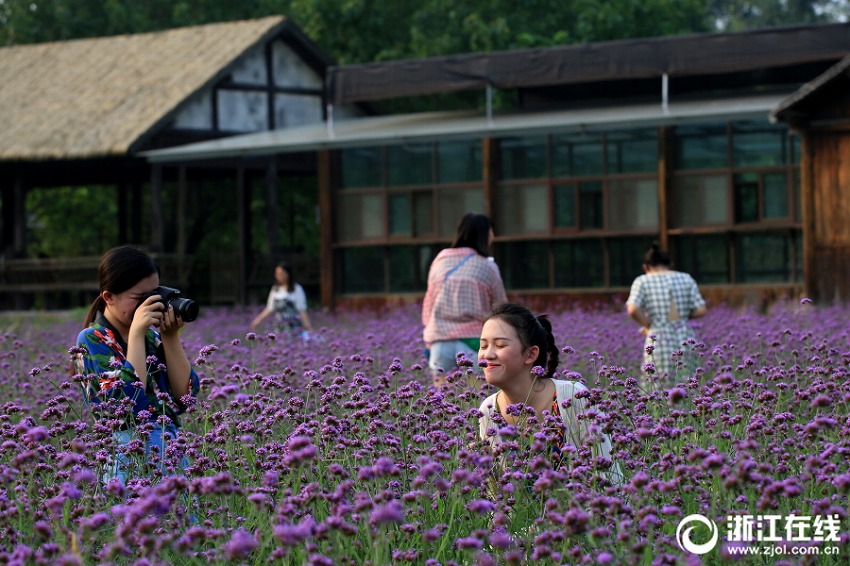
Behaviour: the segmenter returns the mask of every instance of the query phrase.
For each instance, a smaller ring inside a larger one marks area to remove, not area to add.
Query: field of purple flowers
[[[564,377],[587,384],[593,409],[585,416],[610,435],[627,480],[614,487],[597,474],[604,465],[585,447],[575,447],[567,464],[553,471],[546,455],[545,427],[530,416],[521,428],[504,427],[507,454],[488,453],[478,438],[477,407],[492,390],[472,373],[456,373],[445,390],[433,391],[423,355],[418,308],[411,306],[384,313],[313,313],[315,335],[306,344],[246,331],[254,310],[208,309],[182,332],[187,351],[197,366],[202,385],[198,401],[184,416],[183,441],[163,456],[171,462],[186,454],[192,462],[185,475],[162,476],[154,469],[142,469],[126,487],[102,483],[100,475],[115,449],[110,430],[85,410],[67,362],[83,313],[0,314],[0,392],[0,564],[358,564],[716,564],[733,560],[749,564],[846,564],[850,553],[850,465],[850,329],[847,307],[822,307],[803,303],[776,304],[767,314],[718,306],[694,324],[700,341],[687,345],[700,359],[696,376],[679,375],[675,387],[657,390],[647,386],[641,363],[642,338],[623,312],[575,311],[551,313]],[[792,515],[840,517],[838,541],[796,543],[790,538],[771,543],[785,555],[741,558],[734,554],[736,543],[724,541],[728,515]],[[722,535],[717,547],[703,556],[682,551],[675,536],[679,520],[696,512],[714,520]],[[145,451],[141,444],[129,447],[131,457]],[[814,556],[828,547],[839,554]]]

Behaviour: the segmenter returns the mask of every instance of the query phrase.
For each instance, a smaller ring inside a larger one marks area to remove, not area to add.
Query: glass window
[[[736,250],[736,282],[743,283],[786,282],[791,281],[794,271],[792,257],[793,243],[788,233],[753,233],[738,235]]]
[[[658,168],[658,151],[657,132],[654,128],[620,132],[611,132],[606,135],[607,145],[607,173],[611,174],[620,173],[657,172]]]
[[[802,221],[801,183],[801,174],[799,169],[794,170],[792,179],[793,185],[794,213],[794,221],[798,223]]]
[[[581,229],[600,229],[604,227],[603,199],[602,182],[600,181],[579,183],[579,201],[580,223]]]
[[[413,192],[389,193],[389,232],[391,236],[416,236],[433,234],[433,206],[432,191],[417,191]]]
[[[384,273],[384,255],[381,247],[358,247],[356,248],[348,248],[340,250],[341,264],[342,268],[340,275],[342,293],[378,293],[385,292]]]
[[[443,189],[439,191],[439,216],[440,236],[452,238],[456,235],[458,223],[467,212],[478,212],[483,210],[483,196],[481,188],[471,189]]]
[[[733,124],[732,144],[733,148],[733,163],[737,167],[781,165],[788,162],[787,125],[773,126],[766,124],[737,122]]]
[[[552,139],[552,176],[556,177],[571,176],[597,176],[603,174],[603,150],[602,137],[600,133],[576,133],[572,134],[555,135]]]
[[[658,200],[657,183],[655,179],[641,179],[636,180],[617,180],[609,181],[607,193],[608,201],[608,222],[607,229],[612,230],[620,230],[650,228],[658,228]]]
[[[734,175],[734,200],[735,222],[739,223],[754,222],[759,221],[759,178],[757,173],[746,173]]]
[[[501,186],[496,189],[497,205],[496,224],[501,234],[545,233],[548,229],[547,210],[547,187],[543,185],[529,185],[527,186]]]
[[[576,185],[557,185],[553,187],[554,195],[554,226],[557,228],[566,228],[577,227],[577,223],[578,219],[576,203]]]
[[[802,236],[799,231],[795,231],[792,236],[794,241],[795,259],[794,263],[795,267],[794,278],[795,281],[803,281],[803,263]]]
[[[536,289],[549,287],[549,265],[547,243],[539,241],[514,242],[497,245],[499,265],[506,288],[514,290],[519,289]]]
[[[555,287],[564,288],[587,287],[601,287],[605,286],[604,277],[604,252],[601,239],[579,239],[564,241],[557,241],[552,244],[554,263],[554,277]]]
[[[339,199],[339,210],[345,212],[337,215],[338,223],[338,229],[340,241],[354,241],[382,237],[385,222],[383,200],[383,194],[360,194],[356,195],[342,194]]]
[[[691,227],[724,224],[728,222],[727,180],[725,176],[717,175],[713,176],[691,176],[674,178],[672,190],[672,217],[671,222],[674,227]]]
[[[701,235],[697,236],[680,236],[671,238],[671,256],[673,260],[675,269],[691,274],[698,284],[724,284],[729,283],[729,248],[726,235]]]
[[[652,242],[652,237],[640,238],[631,237],[629,238],[617,238],[608,240],[610,281],[609,286],[615,287],[620,286],[630,286],[635,278],[643,273],[642,266],[644,255]]]
[[[427,287],[427,276],[431,261],[435,255],[430,246],[393,246],[388,249],[389,285],[389,292],[402,292],[425,291]]]
[[[792,150],[792,155],[791,160],[794,165],[799,165],[801,161],[801,139],[800,135],[789,132],[791,142]]]
[[[769,173],[764,175],[763,179],[764,183],[764,204],[763,217],[766,219],[785,219],[789,217],[789,207],[787,177],[786,173]]]
[[[512,138],[502,138],[500,145],[500,178],[505,180],[514,179],[542,178],[547,176],[547,144],[545,135],[534,137]]]
[[[404,235],[408,236],[412,235],[412,229],[410,201],[410,193],[401,193],[399,194],[389,194],[389,235],[396,236]]]
[[[482,167],[481,144],[480,140],[463,140],[463,141],[438,142],[439,164],[439,174],[438,181],[443,184],[450,183],[460,183],[482,181]]]
[[[725,124],[680,126],[674,129],[674,162],[677,169],[699,169],[728,167],[728,146],[726,128]]]
[[[398,186],[424,184],[430,184],[432,180],[432,144],[406,144],[387,147],[387,154],[388,184],[392,186]]]
[[[376,187],[381,186],[381,150],[378,146],[369,148],[362,148],[346,149],[341,151],[341,188],[367,187]]]
[[[433,196],[432,191],[418,191],[413,193],[413,204],[414,210],[413,214],[414,222],[414,235],[433,235],[434,231],[433,210]]]

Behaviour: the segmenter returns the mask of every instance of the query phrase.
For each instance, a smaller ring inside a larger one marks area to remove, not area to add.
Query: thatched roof
[[[294,26],[283,17],[269,17],[260,19],[214,24],[149,33],[6,47],[0,49],[0,161],[70,159],[125,155],[149,135],[163,126],[190,95],[221,78],[235,60],[253,46]]]

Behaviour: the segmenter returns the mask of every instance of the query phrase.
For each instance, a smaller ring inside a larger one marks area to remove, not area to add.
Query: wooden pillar
[[[117,205],[118,241],[119,244],[126,244],[129,240],[129,229],[128,222],[131,216],[128,206],[128,186],[126,182],[120,182],[117,186]]]
[[[131,243],[139,244],[143,241],[142,232],[142,208],[143,204],[142,193],[142,184],[138,182],[134,182],[131,186],[130,203],[130,207],[128,211],[129,216],[130,230],[129,237]]]
[[[12,189],[13,195],[12,204],[12,208],[14,215],[14,219],[12,239],[12,256],[20,258],[26,257],[26,195],[27,191],[24,182],[23,175],[18,173],[15,177]]]
[[[278,180],[278,173],[276,156],[271,156],[266,165],[265,179],[266,207],[267,243],[270,256],[275,262],[278,261],[279,251],[278,231],[279,221]]]
[[[668,198],[671,188],[671,173],[673,166],[673,131],[671,127],[658,127],[658,183],[657,187],[659,242],[663,250],[669,250],[669,213]]]
[[[161,195],[163,183],[162,166],[155,163],[152,167],[151,190],[151,219],[150,250],[155,253],[161,253],[163,250],[164,232]]]
[[[0,254],[6,257],[13,257],[16,226],[18,219],[23,217],[16,217],[16,198],[15,194],[14,183],[6,183],[7,179],[0,179],[2,183],[0,198],[2,201],[2,233],[0,236]]]
[[[333,309],[335,300],[334,276],[333,237],[334,215],[332,177],[332,166],[333,162],[330,150],[318,150],[317,155],[317,177],[319,204],[319,223],[320,233],[319,254],[320,276],[320,293],[322,307]]]
[[[801,162],[800,166],[801,180],[801,207],[803,270],[803,296],[816,300],[824,298],[818,296],[818,282],[816,250],[815,210],[814,163],[814,157],[812,153],[813,146],[811,138],[811,133],[807,130],[800,130],[801,142]]]
[[[237,303],[244,306],[247,302],[247,277],[249,257],[251,248],[250,235],[250,224],[251,220],[250,209],[250,188],[247,182],[245,169],[244,165],[240,164],[236,173],[238,233],[237,268]]]
[[[177,255],[178,277],[181,285],[184,286],[188,284],[189,269],[186,261],[187,241],[186,214],[187,204],[187,170],[185,166],[179,166],[176,202],[176,229],[177,227],[175,254]]]
[[[482,196],[484,210],[481,212],[492,219],[496,211],[494,205],[496,191],[496,187],[498,180],[498,141],[492,138],[485,138],[481,139],[482,149],[482,186],[483,192]]]

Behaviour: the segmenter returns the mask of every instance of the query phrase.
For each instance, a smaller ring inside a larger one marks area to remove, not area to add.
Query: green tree
[[[719,31],[735,31],[785,25],[797,25],[846,20],[850,14],[850,2],[846,0],[708,0],[708,11]]]
[[[35,189],[27,191],[27,249],[29,257],[57,257],[98,255],[116,243],[118,239],[116,188],[109,186],[84,186]]]

